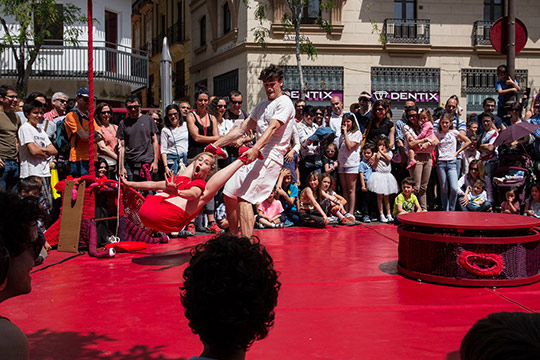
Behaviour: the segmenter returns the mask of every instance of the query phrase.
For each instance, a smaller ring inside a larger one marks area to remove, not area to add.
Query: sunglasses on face
[[[112,111],[103,111],[99,114],[106,115],[112,115]]]
[[[478,171],[478,168],[470,168],[470,171]]]
[[[418,118],[418,115],[416,114],[411,114],[407,116],[409,119],[413,119]]]
[[[364,97],[359,97],[358,100],[360,102],[366,102],[370,100]]]
[[[378,108],[374,111],[379,112],[384,111],[384,108],[380,107],[382,108]]]
[[[226,105],[217,105],[217,108],[226,108]]]
[[[68,100],[62,99],[57,99],[54,101],[57,101],[63,104],[68,102],[66,101]]]
[[[140,105],[132,105],[125,107],[129,110],[136,110],[140,108]]]
[[[314,114],[316,114],[316,116],[323,116],[323,114],[319,112],[318,112]]]
[[[242,104],[243,101],[235,101],[231,100],[230,102],[233,104],[238,105],[238,104]]]
[[[178,112],[174,112],[176,113],[168,113],[167,116],[170,117],[177,117],[179,115]]]

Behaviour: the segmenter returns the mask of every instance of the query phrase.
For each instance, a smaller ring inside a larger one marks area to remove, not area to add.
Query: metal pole
[[[172,103],[172,60],[167,42],[167,37],[164,37],[160,63],[161,87],[161,102],[162,117],[166,116],[165,112],[165,108]]]
[[[507,42],[507,64],[508,74],[511,78],[515,80],[515,43],[516,39],[515,26],[515,17],[514,0],[508,0],[508,12],[507,35],[508,33]]]

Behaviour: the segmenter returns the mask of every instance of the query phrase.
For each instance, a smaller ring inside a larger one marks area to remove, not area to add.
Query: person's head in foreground
[[[463,338],[460,349],[461,360],[527,360],[540,359],[540,314],[536,313],[512,312],[499,312],[491,314],[484,318],[476,322]]]
[[[256,237],[252,238],[253,244],[248,238],[235,236],[227,233],[211,238],[207,243],[197,245],[192,251],[192,257],[183,275],[184,284],[181,288],[181,301],[185,309],[185,315],[193,332],[199,336],[204,346],[202,357],[221,360],[242,359],[254,341],[264,339],[273,325],[278,294],[281,285],[271,257]]]
[[[2,205],[0,208],[0,247],[7,256],[0,256],[0,302],[13,297],[31,292],[31,278],[29,274],[34,264],[34,259],[38,256],[41,249],[42,243],[38,238],[37,227],[37,220],[41,218],[43,214],[38,202],[37,198],[29,196],[21,199],[15,194],[11,194],[0,192],[0,202]]]

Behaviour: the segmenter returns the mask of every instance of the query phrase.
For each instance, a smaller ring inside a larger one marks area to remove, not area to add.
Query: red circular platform
[[[477,229],[481,230],[486,229],[492,230],[505,229],[530,229],[540,226],[540,219],[532,217],[518,215],[495,213],[473,212],[418,212],[399,215],[400,222],[404,224],[427,227],[440,228],[465,229]]]
[[[453,285],[474,286],[511,286],[528,284],[540,280],[540,232],[534,228],[540,227],[540,219],[516,215],[492,213],[462,212],[424,212],[399,215],[401,224],[398,229],[399,239],[399,261],[398,268],[401,273],[412,278]]]

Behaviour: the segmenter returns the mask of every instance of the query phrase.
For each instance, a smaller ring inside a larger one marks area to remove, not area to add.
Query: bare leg
[[[224,201],[226,209],[227,219],[229,223],[228,232],[234,235],[238,235],[238,204],[237,200],[224,195]]]
[[[203,196],[206,200],[205,203],[211,198],[215,196],[219,189],[223,187],[228,180],[232,177],[237,170],[241,168],[245,164],[240,160],[236,160],[224,168],[220,170],[216,173],[208,180]]]
[[[348,205],[348,211],[350,214],[354,214],[355,209],[356,205],[356,186],[357,182],[358,174],[346,174],[347,181],[349,185],[349,194]]]
[[[253,205],[250,203],[242,199],[238,199],[238,206],[240,225],[243,238],[244,237],[250,238],[253,234],[254,222],[254,218]]]
[[[384,214],[383,203],[383,194],[377,194],[377,204],[380,215],[382,215]]]

